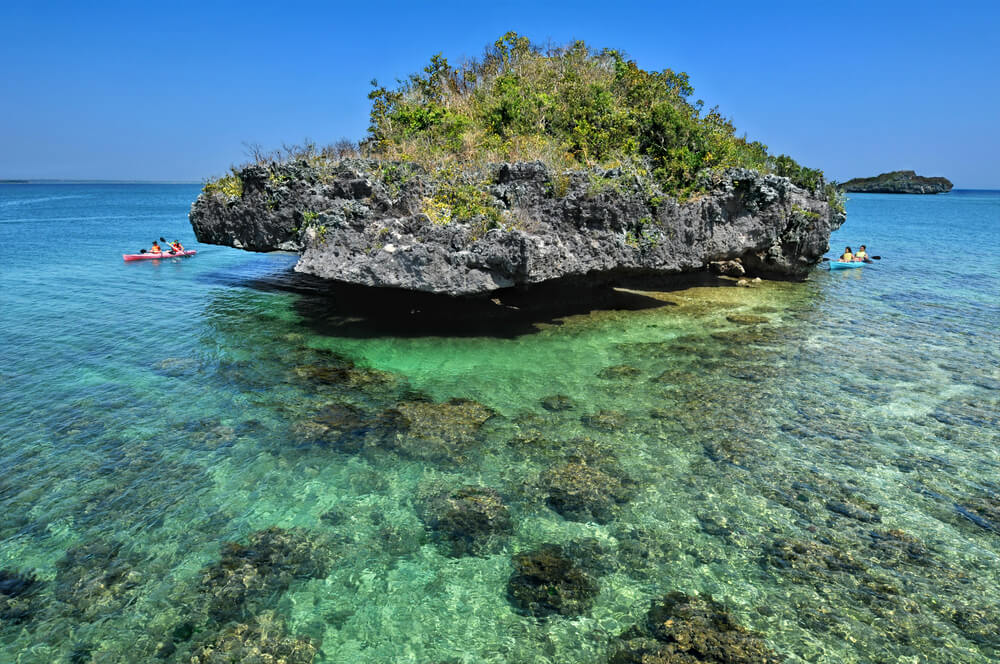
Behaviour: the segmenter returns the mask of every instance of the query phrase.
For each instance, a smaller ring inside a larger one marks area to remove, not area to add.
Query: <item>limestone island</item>
[[[455,296],[479,295],[551,282],[605,284],[713,269],[721,274],[802,278],[828,249],[829,234],[846,219],[842,196],[820,171],[798,165],[791,157],[770,155],[765,145],[737,135],[733,124],[715,108],[705,111],[684,73],[643,70],[617,50],[593,50],[581,41],[545,51],[516,33],[507,33],[478,59],[453,67],[441,55],[393,89],[373,84],[369,131],[360,145],[344,141],[322,149],[309,145],[254,155],[253,161],[207,183],[189,212],[198,241],[261,252],[284,250],[301,253],[295,270],[339,284]]]
[[[884,173],[874,177],[852,179],[839,185],[843,191],[855,193],[892,193],[915,194],[935,194],[948,192],[953,188],[953,184],[944,177],[929,177],[919,176],[912,170],[904,170]]]

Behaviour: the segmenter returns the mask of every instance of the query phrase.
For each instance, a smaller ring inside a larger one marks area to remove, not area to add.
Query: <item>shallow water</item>
[[[603,662],[621,633],[642,621],[651,601],[671,591],[711,595],[790,662],[989,662],[1000,658],[1000,438],[1000,346],[995,339],[1000,316],[1000,193],[959,192],[938,196],[854,195],[848,203],[849,221],[830,241],[835,249],[864,242],[881,260],[860,270],[815,273],[804,283],[765,283],[756,288],[698,287],[648,294],[646,309],[596,311],[478,334],[426,335],[372,323],[348,329],[334,302],[309,292],[289,271],[295,258],[196,245],[185,217],[197,186],[1,185],[0,195],[0,455],[0,569],[0,660],[24,662],[186,661],[235,624],[268,624],[271,633],[310,640],[317,662]],[[581,615],[524,616],[507,596],[515,555],[557,543],[600,587]],[[432,525],[440,497],[468,484],[495,489],[509,510],[510,526],[465,550]],[[554,476],[581,467],[599,470],[591,503],[559,511]],[[199,250],[195,258],[125,264],[120,259],[162,234]]]

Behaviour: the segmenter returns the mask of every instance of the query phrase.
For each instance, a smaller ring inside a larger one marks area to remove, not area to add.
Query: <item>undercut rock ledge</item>
[[[830,206],[820,187],[813,193],[795,186],[786,178],[736,168],[714,175],[705,194],[682,203],[658,194],[649,180],[614,169],[555,173],[539,162],[499,164],[462,174],[462,180],[482,190],[485,208],[498,210],[499,228],[482,216],[436,223],[426,213],[440,181],[415,165],[352,159],[319,168],[304,161],[250,166],[235,173],[242,193],[203,192],[191,207],[190,220],[198,241],[260,252],[287,250],[300,252],[297,271],[343,284],[400,289],[453,296],[482,294],[569,278],[583,282],[612,283],[617,279],[680,274],[705,270],[712,262],[737,261],[748,274],[801,279],[828,249],[829,234],[844,222],[843,212]]]

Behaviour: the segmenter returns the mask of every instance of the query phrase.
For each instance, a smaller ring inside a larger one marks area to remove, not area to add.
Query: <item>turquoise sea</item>
[[[199,189],[192,185],[0,185],[0,662],[600,663],[621,654],[622,634],[648,629],[651,602],[681,592],[715,617],[683,624],[681,637],[655,632],[661,646],[703,630],[715,644],[750,642],[794,662],[997,662],[1000,653],[1000,192],[959,191],[937,196],[853,195],[830,255],[862,243],[882,259],[858,271],[816,271],[803,283],[765,282],[752,289],[724,283],[626,295],[644,304],[474,326],[409,327],[351,311],[290,272],[295,256],[253,254],[195,243],[186,214]],[[192,259],[125,263],[120,259],[163,235],[199,251]],[[753,656],[709,659],[703,661],[773,662]]]

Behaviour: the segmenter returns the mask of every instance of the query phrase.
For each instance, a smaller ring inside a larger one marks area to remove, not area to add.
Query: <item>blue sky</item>
[[[699,98],[731,117],[740,131],[839,180],[909,167],[924,175],[946,175],[959,187],[1000,189],[1000,2],[790,2],[786,3],[478,2],[259,3],[237,3],[100,3],[5,2],[0,5],[0,178],[203,179],[245,159],[245,142],[272,148],[310,138],[320,143],[363,136],[367,123],[369,80],[389,83],[422,67],[438,51],[453,61],[475,55],[509,29],[542,43],[583,39],[594,46],[624,49],[642,68],[687,71]]]

